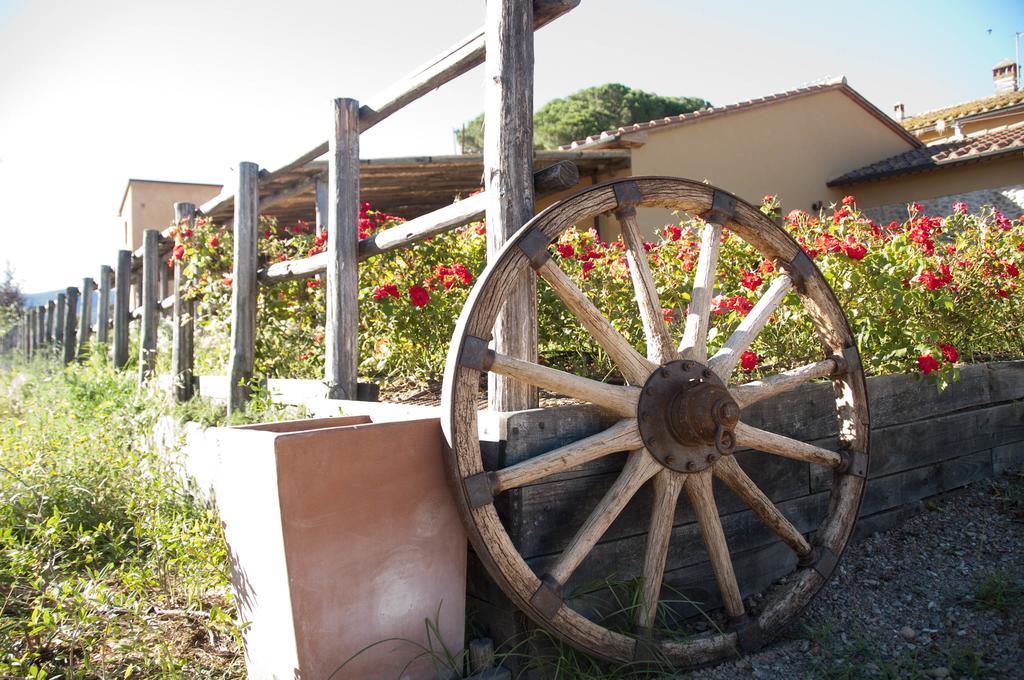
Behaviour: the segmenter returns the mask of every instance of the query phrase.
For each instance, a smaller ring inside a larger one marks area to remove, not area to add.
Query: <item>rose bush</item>
[[[1009,218],[987,207],[974,213],[958,202],[946,217],[928,216],[911,203],[905,222],[877,225],[858,211],[855,198],[850,196],[818,215],[793,210],[781,222],[815,262],[839,298],[857,335],[864,366],[869,373],[917,371],[939,385],[956,378],[958,362],[1024,356],[1020,276],[1024,261],[1024,220]],[[451,333],[469,290],[484,265],[486,249],[483,223],[475,223],[405,249],[378,256],[360,264],[360,372],[366,379],[387,383],[436,379],[442,371]],[[318,278],[259,288],[256,373],[270,377],[321,377],[323,366],[324,287]],[[192,282],[189,294],[198,300],[197,371],[221,372],[226,361],[232,233],[200,219],[192,229],[179,230],[170,263],[181,259]],[[551,248],[553,258],[588,295],[624,337],[641,349],[644,341],[621,239],[606,243],[594,230],[569,228]],[[726,230],[720,255],[708,351],[719,348],[777,275],[776,263],[764,260],[747,244]],[[701,220],[679,215],[680,221],[662,229],[646,247],[666,320],[674,337],[681,337],[699,249]],[[821,358],[815,331],[795,294],[789,296],[736,368],[738,375],[765,375]],[[599,377],[616,374],[613,365],[542,280],[538,282],[541,361],[560,368]],[[262,264],[316,255],[326,248],[326,237],[304,222],[286,227],[261,217],[259,251]],[[364,204],[359,217],[362,238],[399,221]],[[781,207],[776,196],[766,196],[762,210],[777,220]]]

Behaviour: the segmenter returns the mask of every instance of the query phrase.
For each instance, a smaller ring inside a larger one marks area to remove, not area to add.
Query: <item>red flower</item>
[[[735,297],[720,298],[716,301],[713,310],[714,314],[721,314],[725,311],[735,311],[742,316],[748,314],[755,304],[744,296],[733,296]]]
[[[415,284],[409,287],[408,291],[410,302],[414,307],[419,308],[426,306],[429,302],[429,294],[427,290],[421,286]]]
[[[181,231],[181,235],[182,235],[184,239],[189,239],[192,237],[193,233],[191,229],[186,227]]]
[[[923,206],[919,203],[915,203],[907,204],[908,211],[914,214],[920,213],[923,210]]]
[[[753,291],[760,287],[763,282],[762,277],[756,273],[752,272],[743,272],[741,285],[749,290]]]
[[[317,279],[311,279],[306,281],[306,287],[309,289],[318,289],[321,285],[321,281]]]
[[[939,368],[940,366],[936,359],[929,353],[927,354],[918,355],[917,362],[919,369],[926,375]]]
[[[575,254],[575,250],[571,244],[561,243],[557,245],[557,250],[560,257],[567,258],[572,258]]]
[[[767,260],[763,260],[759,266],[759,271],[763,274],[769,274],[775,272],[775,266],[771,261]]]
[[[378,286],[373,289],[372,295],[375,300],[379,301],[387,297],[400,298],[400,294],[396,285],[394,284],[386,284],[382,286]]]
[[[957,349],[953,345],[946,343],[938,343],[938,346],[941,351],[944,358],[950,363],[954,363],[958,360],[959,356]]]
[[[182,260],[185,254],[185,249],[183,245],[176,245],[173,250],[173,258],[178,261]]]
[[[940,273],[936,274],[930,270],[923,271],[916,279],[930,291],[933,291],[946,286],[953,282],[950,269],[946,264],[940,264]]]
[[[863,259],[867,252],[867,247],[860,243],[855,241],[852,241],[843,246],[843,251],[850,259],[859,261]]]
[[[742,368],[747,371],[751,371],[757,366],[758,360],[758,356],[753,352],[748,350],[743,352],[741,355],[740,362]]]
[[[268,228],[264,232],[264,237],[267,238],[271,238],[273,234],[272,230]]]
[[[952,208],[954,214],[964,215],[968,213],[968,208],[965,202],[958,201],[953,203]]]
[[[839,210],[834,212],[833,219],[833,223],[839,223],[843,219],[851,215],[851,211],[847,207],[843,207],[843,208]]]
[[[1015,278],[1019,276],[1019,270],[1013,263],[1009,262],[1004,262],[1004,268],[1008,276]]]
[[[594,263],[591,259],[582,264],[582,273],[584,278],[586,278],[591,270],[595,267]]]
[[[1005,299],[1009,298],[1009,293],[1007,290],[1003,289],[997,289],[996,294],[1000,297]]]
[[[856,200],[854,196],[849,195],[842,198],[842,205],[847,206],[853,205]]]
[[[454,275],[460,280],[463,285],[470,285],[473,280],[473,275],[463,263],[454,263],[451,268]]]
[[[227,287],[231,287],[233,282],[232,277],[230,276],[225,276],[222,280],[222,284]]]
[[[666,324],[671,324],[674,319],[674,310],[670,308],[663,308],[662,311],[664,320]]]
[[[682,230],[678,226],[672,225],[668,225],[665,229],[665,233],[668,238],[672,241],[679,241],[682,234]]]
[[[209,241],[209,245],[211,248],[215,248],[219,246],[220,242],[217,236],[215,235],[211,237]]]

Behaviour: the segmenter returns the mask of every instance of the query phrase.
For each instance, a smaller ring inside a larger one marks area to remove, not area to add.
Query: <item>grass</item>
[[[989,610],[1005,616],[1019,609],[1024,603],[1024,584],[1014,581],[1004,569],[997,569],[977,583],[970,597],[971,603],[976,607]]]
[[[245,675],[229,582],[226,550],[217,515],[181,484],[176,464],[145,446],[156,419],[171,408],[163,394],[138,390],[133,371],[115,372],[101,358],[65,369],[47,357],[28,364],[8,356],[0,366],[0,677],[61,678],[121,677],[240,677]],[[211,424],[223,420],[223,412],[197,402],[183,408]],[[249,419],[266,417],[257,408]]]

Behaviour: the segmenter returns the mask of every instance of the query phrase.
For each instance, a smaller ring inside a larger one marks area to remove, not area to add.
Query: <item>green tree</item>
[[[13,268],[8,261],[5,267],[3,278],[0,282],[0,333],[4,333],[10,328],[17,323],[21,313],[24,301],[19,285],[15,280]]]
[[[534,115],[534,143],[536,148],[554,148],[602,131],[637,122],[641,122],[689,112],[710,106],[704,98],[664,96],[628,87],[617,82],[604,85],[583,89],[566,97],[552,100],[539,109]],[[461,142],[464,153],[479,153],[482,149],[484,120],[482,113],[455,131]]]

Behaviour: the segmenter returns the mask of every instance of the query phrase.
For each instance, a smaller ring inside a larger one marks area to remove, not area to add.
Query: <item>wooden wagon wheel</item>
[[[658,658],[686,668],[759,647],[809,602],[829,577],[853,530],[863,492],[868,450],[868,411],[863,374],[854,340],[841,307],[819,271],[797,243],[756,208],[706,184],[676,178],[640,177],[613,181],[586,189],[544,210],[519,231],[481,275],[464,308],[451,345],[445,373],[443,425],[450,448],[446,465],[474,549],[500,588],[534,621],[586,653],[619,662]],[[603,432],[500,470],[484,470],[478,434],[478,395],[481,372],[492,371],[599,406],[620,419]],[[530,266],[543,278],[619,368],[628,385],[612,385],[495,353],[487,347],[499,308],[521,273]],[[495,509],[494,498],[509,490],[619,451],[630,451],[620,474],[564,550],[544,573],[534,573],[514,546]],[[636,492],[650,480],[654,489],[642,576],[643,596],[630,630],[614,630],[593,621],[567,605],[560,590]],[[645,332],[648,356],[641,355],[611,325],[550,257],[549,246],[564,229],[591,216],[612,212],[621,224],[631,276]],[[693,508],[730,625],[723,629],[683,639],[655,634],[654,625],[676,505],[683,491]],[[636,206],[659,206],[702,216],[705,222],[684,335],[678,344],[669,336],[636,221]],[[796,572],[768,590],[758,615],[747,615],[711,487],[716,476],[799,556]],[[809,542],[745,473],[732,454],[736,448],[748,448],[832,469],[833,481],[827,514]],[[717,353],[708,358],[706,350],[715,275],[724,225],[778,266],[780,274]],[[795,291],[817,329],[824,349],[824,359],[748,384],[726,385],[739,359],[789,292]],[[833,451],[746,425],[742,408],[824,376],[832,378],[840,433],[838,450]]]

